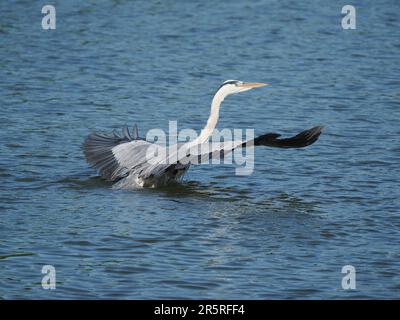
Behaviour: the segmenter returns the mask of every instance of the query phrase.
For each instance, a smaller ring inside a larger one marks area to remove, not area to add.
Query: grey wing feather
[[[194,164],[208,163],[212,159],[218,159],[223,160],[225,156],[231,152],[235,149],[246,143],[241,140],[235,140],[233,141],[228,141],[207,143],[201,144],[190,149],[189,154],[186,158],[182,158],[179,160],[185,162],[189,161]]]
[[[127,127],[123,128],[121,135],[114,130],[112,134],[96,133],[89,134],[85,140],[83,146],[84,154],[87,162],[100,171],[101,175],[107,180],[114,181],[127,175],[130,169],[123,160],[118,159],[118,155],[115,154],[114,149],[118,146],[129,146],[129,150],[132,152],[138,151],[139,154],[144,145],[151,145],[138,136],[137,126],[135,125],[132,135]]]
[[[274,133],[270,133],[262,135],[254,139],[253,143],[257,146],[259,145],[264,146],[283,148],[302,148],[312,144],[317,141],[323,130],[324,126],[317,126],[310,129],[305,130],[294,136],[289,138],[277,139],[282,135]]]
[[[196,146],[197,147],[190,151],[190,155],[188,160],[194,163],[201,163],[208,162],[212,159],[223,159],[224,157],[235,149],[240,147],[259,146],[265,146],[283,148],[302,148],[312,144],[317,141],[323,129],[322,125],[305,130],[290,138],[278,139],[281,135],[276,133],[270,133],[262,135],[254,139],[246,141],[237,140],[235,141],[226,141],[214,143],[208,143]],[[184,160],[182,157],[180,161]]]
[[[105,178],[112,181],[122,178],[133,172],[140,178],[159,177],[170,170],[181,168],[188,168],[191,164],[207,162],[211,159],[222,159],[236,148],[256,145],[285,148],[299,148],[307,146],[317,141],[322,131],[323,127],[315,127],[304,131],[293,137],[284,139],[277,139],[281,136],[275,133],[271,133],[260,136],[252,140],[244,141],[238,140],[213,143],[207,143],[187,149],[188,143],[178,144],[178,149],[183,148],[184,152],[172,154],[177,159],[171,160],[170,155],[166,158],[161,157],[160,159],[148,157],[148,151],[150,146],[155,147],[158,152],[165,152],[167,155],[166,149],[160,146],[150,143],[139,137],[136,124],[131,132],[126,128],[123,129],[121,135],[114,131],[112,135],[108,135],[97,133],[90,134],[86,139],[83,146],[85,155],[87,162],[95,168],[100,170],[101,175]]]
[[[132,131],[132,138],[135,139],[139,139],[139,137],[138,128],[136,124],[135,124]]]
[[[188,165],[183,165],[179,160],[175,151],[172,151],[167,148],[162,147],[158,145],[152,144],[153,149],[147,154],[148,149],[147,148],[142,156],[145,161],[138,163],[134,166],[134,170],[138,177],[145,179],[149,178],[153,178],[158,179],[166,173],[178,169],[188,168],[190,164]],[[151,154],[159,154],[162,153],[163,155],[156,158],[152,158]],[[176,145],[178,151],[185,143],[180,143]]]
[[[222,159],[224,155],[230,152],[239,146],[243,145],[243,141],[226,141],[228,142],[208,143],[197,145],[191,148],[187,148],[188,143],[182,143],[177,145],[177,150],[182,150],[177,154],[176,152],[172,152],[165,158],[161,159],[162,161],[151,163],[143,162],[133,168],[140,178],[159,178],[167,173],[177,169],[188,169],[191,164],[199,164],[205,162],[205,160],[214,159],[218,156]],[[129,156],[124,156],[124,158],[129,159]]]

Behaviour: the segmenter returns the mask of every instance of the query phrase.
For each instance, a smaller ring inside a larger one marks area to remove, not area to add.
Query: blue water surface
[[[210,1],[50,1],[56,8],[56,30],[42,30],[42,1],[0,1],[0,299],[147,299],[151,298],[260,299],[311,299],[400,298],[400,221],[399,214],[400,142],[400,3],[394,0],[378,1],[352,1],[357,17],[356,30],[343,30],[341,8],[349,1]],[[85,136],[93,130],[110,130],[137,123],[142,136],[151,128],[168,129],[168,120],[177,120],[179,128],[201,129],[207,120],[211,99],[219,85],[226,79],[269,82],[270,86],[226,98],[222,107],[219,128],[254,128],[256,133],[277,132],[290,136],[315,125],[326,125],[325,131],[318,142],[305,149],[256,149],[254,174],[237,177],[234,165],[198,166],[191,168],[183,183],[158,190],[116,191],[85,163],[81,148]],[[56,269],[56,290],[44,290],[41,285],[43,265],[53,265]],[[356,268],[356,290],[344,290],[341,284],[345,264]]]

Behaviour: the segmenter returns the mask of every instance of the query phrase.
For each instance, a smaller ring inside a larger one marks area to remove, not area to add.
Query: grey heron
[[[219,88],[213,98],[211,105],[211,111],[206,125],[197,138],[191,141],[178,144],[175,150],[184,150],[184,152],[165,152],[163,157],[149,156],[149,150],[156,145],[139,136],[136,124],[131,131],[125,126],[121,134],[114,131],[112,134],[96,133],[89,134],[85,140],[83,147],[86,160],[93,167],[99,170],[102,177],[115,183],[113,187],[120,188],[157,187],[163,186],[182,177],[193,162],[202,163],[203,159],[208,160],[215,157],[223,157],[238,147],[261,146],[284,148],[301,148],[312,144],[318,139],[322,131],[323,126],[317,126],[289,138],[278,138],[282,135],[275,133],[267,133],[247,141],[227,141],[215,143],[208,142],[217,124],[221,104],[228,95],[246,91],[254,88],[266,86],[266,83],[246,82],[235,80],[227,80]],[[200,148],[206,144],[208,148]],[[196,148],[201,151],[192,152]],[[159,152],[162,148],[157,146]]]

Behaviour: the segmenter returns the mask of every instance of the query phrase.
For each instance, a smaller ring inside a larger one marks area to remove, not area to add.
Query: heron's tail
[[[312,144],[317,141],[324,127],[322,126],[317,126],[310,129],[303,131],[295,136],[289,138],[277,139],[282,135],[275,133],[270,133],[262,135],[254,139],[254,146],[265,146],[283,148],[300,148],[305,147]]]

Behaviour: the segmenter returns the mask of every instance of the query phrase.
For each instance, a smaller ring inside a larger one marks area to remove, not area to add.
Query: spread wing
[[[101,175],[107,180],[114,181],[126,176],[131,168],[141,164],[145,158],[146,151],[152,144],[139,137],[137,126],[135,125],[131,133],[127,127],[123,128],[122,135],[114,131],[112,134],[94,133],[87,136],[83,145],[84,154],[87,161],[93,167],[99,170]]]
[[[114,181],[127,176],[132,171],[142,178],[159,177],[170,170],[183,167],[187,168],[191,164],[199,164],[208,162],[213,159],[222,159],[228,154],[238,147],[257,146],[264,146],[284,148],[301,148],[313,144],[319,137],[322,131],[323,127],[319,126],[303,131],[295,136],[288,138],[280,139],[281,134],[271,133],[265,134],[258,137],[253,140],[243,141],[239,140],[207,143],[190,147],[189,143],[180,144],[176,145],[176,149],[172,152],[163,147],[148,142],[138,136],[136,124],[131,133],[126,126],[120,135],[114,131],[111,135],[96,133],[92,133],[86,139],[83,146],[84,152],[87,162],[100,171],[101,175],[108,180]]]
[[[92,167],[99,170],[102,177],[110,181],[115,181],[125,177],[131,173],[135,174],[140,178],[158,177],[167,171],[183,167],[177,160],[176,154],[169,155],[166,148],[159,145],[148,142],[138,136],[138,130],[136,124],[131,133],[127,127],[123,128],[121,135],[115,131],[111,134],[97,133],[93,133],[87,136],[83,145],[84,154],[87,161]],[[176,159],[173,161],[174,155]]]
[[[282,148],[302,148],[310,145],[317,141],[323,129],[322,125],[305,130],[294,136],[289,138],[278,138],[282,135],[275,133],[268,133],[257,137],[253,140],[243,141],[239,140],[231,141],[226,141],[214,143],[208,143],[191,148],[185,157],[180,157],[179,159],[182,163],[186,163],[189,161],[194,164],[207,163],[213,159],[223,159],[228,154],[237,148],[251,146],[264,146]]]

